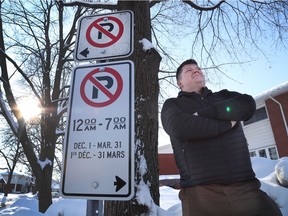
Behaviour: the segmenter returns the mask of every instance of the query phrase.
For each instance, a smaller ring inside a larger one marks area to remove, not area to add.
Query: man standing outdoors
[[[205,76],[195,60],[190,59],[183,62],[178,68],[176,74],[177,83],[181,90],[176,98],[171,98],[165,101],[161,113],[161,119],[165,131],[169,134],[177,166],[180,171],[180,184],[181,188],[179,197],[182,202],[182,208],[183,216],[280,216],[282,215],[276,203],[264,192],[260,188],[260,183],[252,169],[247,142],[240,121],[244,121],[253,116],[256,107],[254,99],[250,95],[224,90],[214,93],[205,86]]]

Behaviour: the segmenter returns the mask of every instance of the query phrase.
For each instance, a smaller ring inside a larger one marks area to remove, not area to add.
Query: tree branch
[[[0,114],[2,114],[3,115],[11,129],[16,136],[17,136],[17,132],[18,126],[17,124],[12,117],[6,106],[2,95],[2,91],[0,89],[0,109],[1,107]]]
[[[149,4],[150,9],[151,8],[158,3],[165,1],[168,1],[166,0],[151,0]]]
[[[43,107],[43,104],[41,98],[38,94],[36,90],[33,85],[33,84],[22,70],[12,58],[9,57],[11,56],[8,56],[1,48],[0,51],[15,67],[27,82],[30,86],[32,90],[35,95],[39,100],[39,101]]]
[[[221,4],[225,2],[225,0],[222,0],[220,1],[216,4],[210,7],[203,7],[198,5],[194,3],[190,0],[181,0],[185,3],[191,6],[192,8],[203,11],[212,11],[217,8],[220,7]]]
[[[92,4],[82,2],[78,2],[74,1],[70,2],[63,2],[64,1],[62,0],[58,0],[58,2],[62,2],[62,4],[65,6],[81,6],[91,8],[96,8],[94,9],[99,8],[104,9],[113,10],[117,9],[117,5],[112,5],[96,3],[95,4],[91,3]]]

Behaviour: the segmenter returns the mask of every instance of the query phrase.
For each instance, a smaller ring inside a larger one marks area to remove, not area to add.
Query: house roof
[[[285,82],[277,86],[263,92],[255,96],[254,97],[255,101],[264,100],[269,99],[271,95],[271,97],[273,97],[277,96],[285,92],[288,92],[288,82]]]
[[[172,146],[171,144],[166,144],[164,145],[158,146],[158,153],[162,154],[166,154],[169,153],[169,155],[172,151],[173,153]]]
[[[5,179],[3,178],[1,174],[0,175],[0,183],[6,183]]]
[[[31,176],[27,174],[21,173],[23,172],[18,172],[14,171],[13,174],[13,176],[22,176],[29,177],[30,179]],[[0,176],[1,174],[5,176],[9,175],[9,172],[7,171],[0,171]]]

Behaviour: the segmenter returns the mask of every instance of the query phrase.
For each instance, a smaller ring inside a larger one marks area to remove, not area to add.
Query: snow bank
[[[278,181],[279,175],[283,180],[288,180],[288,167],[286,162],[288,162],[288,157],[282,158],[278,160],[271,160],[269,159],[256,157],[251,159],[253,168],[256,174],[256,176],[261,182],[261,189],[267,193],[279,206],[282,212],[283,216],[288,216],[288,188],[281,186]],[[54,202],[44,214],[38,212],[38,200],[27,196],[21,196],[8,208],[0,211],[0,216],[51,216],[58,216],[64,213],[64,216],[73,216],[86,215],[86,208],[87,200],[81,199],[62,199],[64,198],[55,199]],[[152,203],[149,204],[153,206],[154,215],[157,210],[157,216],[181,216],[182,214],[181,203],[178,197],[179,190],[164,186],[160,187],[160,207]],[[149,203],[149,199],[151,202],[151,196],[147,193],[143,193],[147,188],[142,187],[142,192],[137,194],[142,197],[140,198],[145,204]],[[278,178],[276,173],[276,172],[278,172]],[[2,198],[0,193],[0,200]]]

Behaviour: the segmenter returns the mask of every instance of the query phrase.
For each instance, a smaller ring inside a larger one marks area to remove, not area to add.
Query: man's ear
[[[177,86],[178,85],[181,90],[183,86],[180,80],[178,80],[177,82]]]

